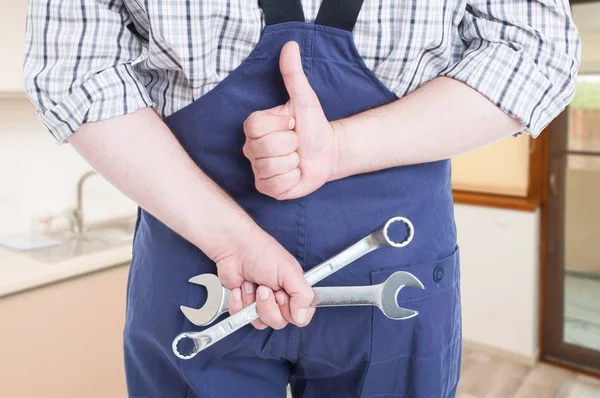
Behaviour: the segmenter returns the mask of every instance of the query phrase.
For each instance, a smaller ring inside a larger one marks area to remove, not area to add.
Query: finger
[[[291,323],[295,322],[291,314],[289,307],[289,296],[282,290],[278,290],[280,291],[274,292],[275,299],[280,309],[282,315],[286,320],[287,322]]]
[[[243,307],[246,307],[251,304],[255,302],[255,293],[256,285],[248,281],[244,281],[242,285],[242,297]],[[256,320],[251,323],[255,328],[260,330],[264,329],[268,326],[259,319]]]
[[[232,290],[230,295],[228,309],[229,307],[229,314],[232,315],[244,308],[243,307],[243,303],[241,297],[241,290],[240,288],[236,288]]]
[[[280,71],[287,91],[291,99],[298,100],[304,100],[308,101],[313,100],[316,96],[303,70],[301,56],[299,47],[297,43],[292,41],[285,44],[282,49],[280,55]]]
[[[243,279],[238,272],[233,270],[227,266],[222,267],[218,267],[217,271],[218,277],[222,285],[229,289],[239,288],[243,284]]]
[[[262,322],[274,329],[278,330],[284,328],[288,323],[282,314],[280,309],[275,300],[275,297],[272,290],[266,286],[259,286],[257,289],[257,311]]]
[[[257,179],[256,184],[256,188],[259,192],[277,199],[285,199],[286,193],[300,182],[301,178],[300,170],[297,168],[290,172],[266,179]]]
[[[243,127],[245,134],[249,137],[254,139],[259,138],[271,132],[291,130],[293,129],[295,122],[293,117],[286,115],[280,115],[270,114],[264,111],[255,111],[244,121]]]
[[[289,296],[290,298],[290,309],[294,324],[298,326],[304,326],[309,323],[315,311],[309,311],[310,305],[314,297],[313,291],[301,272],[292,272],[282,275],[280,283],[282,287]]]
[[[290,324],[295,322],[291,314],[289,307],[289,296],[282,290],[281,290],[274,293],[276,301],[280,308],[281,312],[283,316]],[[317,308],[311,306],[308,310],[308,319],[311,320]]]
[[[243,152],[246,157],[252,161],[256,159],[289,155],[297,150],[298,146],[298,139],[297,134],[293,131],[280,131],[270,133],[260,138],[247,140],[243,148]]]
[[[284,174],[291,171],[299,166],[299,157],[296,151],[288,155],[256,159],[253,164],[255,175],[256,177],[264,179]]]

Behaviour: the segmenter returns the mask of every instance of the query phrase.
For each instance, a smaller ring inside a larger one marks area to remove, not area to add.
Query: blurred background
[[[583,57],[575,100],[535,141],[526,136],[506,140],[453,160],[453,182],[462,266],[464,352],[459,398],[530,397],[600,398],[600,194],[600,1],[572,1],[573,16],[583,39]],[[0,0],[0,113],[0,397],[126,397],[122,356],[122,330],[124,322],[125,292],[136,206],[90,169],[68,145],[57,146],[35,117],[35,109],[24,94],[21,73],[23,59],[26,0]]]

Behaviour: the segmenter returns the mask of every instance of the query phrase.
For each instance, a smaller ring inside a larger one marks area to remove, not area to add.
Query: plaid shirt
[[[26,91],[37,107],[39,117],[58,142],[62,143],[84,123],[110,118],[151,106],[164,118],[211,90],[246,58],[258,42],[265,21],[256,0],[29,0],[24,71]],[[366,64],[391,91],[402,97],[438,76],[446,76],[462,81],[478,91],[508,114],[520,120],[534,137],[563,110],[574,96],[575,80],[580,58],[580,38],[571,18],[568,0],[365,0],[353,33],[357,47]],[[302,0],[307,21],[314,21],[321,1]]]

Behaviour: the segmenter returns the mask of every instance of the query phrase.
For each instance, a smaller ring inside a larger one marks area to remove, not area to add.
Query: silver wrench
[[[320,287],[313,288],[314,298],[311,303],[311,307],[356,306],[377,306],[389,319],[400,320],[411,318],[417,315],[417,311],[399,307],[397,303],[397,296],[399,291],[406,286],[424,288],[418,278],[408,272],[398,271],[393,274],[383,283],[371,286],[354,286]],[[181,310],[189,321],[198,326],[205,326],[211,324],[221,315],[229,311],[228,304],[231,291],[222,285],[215,274],[202,274],[188,280],[192,283],[205,286],[207,290],[207,299],[204,305],[198,309],[182,306]]]
[[[399,248],[408,245],[414,237],[414,228],[411,222],[403,217],[393,217],[370,234],[336,255],[306,272],[304,275],[309,285],[313,285],[361,257],[377,249],[385,247],[390,248]],[[258,318],[256,302],[220,322],[200,332],[184,332],[175,337],[172,343],[172,349],[175,355],[181,359],[190,359],[205,349]],[[389,237],[389,226],[399,221],[405,225],[407,233],[400,241],[396,242]],[[185,355],[179,352],[178,343],[184,339],[193,339],[194,346],[189,354]]]

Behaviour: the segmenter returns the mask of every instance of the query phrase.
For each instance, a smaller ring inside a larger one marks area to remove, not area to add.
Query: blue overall
[[[216,265],[198,249],[144,210],[139,212],[127,293],[127,308],[124,338],[127,384],[130,397],[187,397],[238,397],[283,398],[289,382],[294,397],[390,397],[439,398],[454,397],[460,373],[461,347],[461,316],[459,290],[459,263],[450,179],[450,160],[389,169],[330,182],[302,199],[279,201],[257,193],[250,164],[241,151],[244,143],[243,122],[253,112],[283,104],[289,99],[277,64],[281,48],[287,41],[296,41],[300,47],[304,70],[329,120],[337,120],[398,99],[366,66],[353,43],[352,30],[363,0],[324,0],[315,23],[305,23],[299,0],[261,0],[266,23],[261,39],[247,59],[211,91],[167,118],[166,123],[197,165],[237,201],[263,229],[277,239],[308,270],[358,240],[392,216],[405,216],[413,222],[416,236],[408,246],[400,249],[381,249],[365,256],[317,284],[323,286],[379,284],[397,270],[408,270],[423,282],[425,290],[406,288],[399,293],[399,305],[420,311],[418,316],[404,321],[388,320],[377,307],[319,308],[310,324],[302,329],[291,325],[279,331],[268,329],[260,331],[248,325],[189,360],[179,360],[170,349],[172,341],[180,332],[201,330],[185,319],[178,306],[200,307],[207,297],[204,289],[187,282],[190,277],[204,273],[216,273]]]

